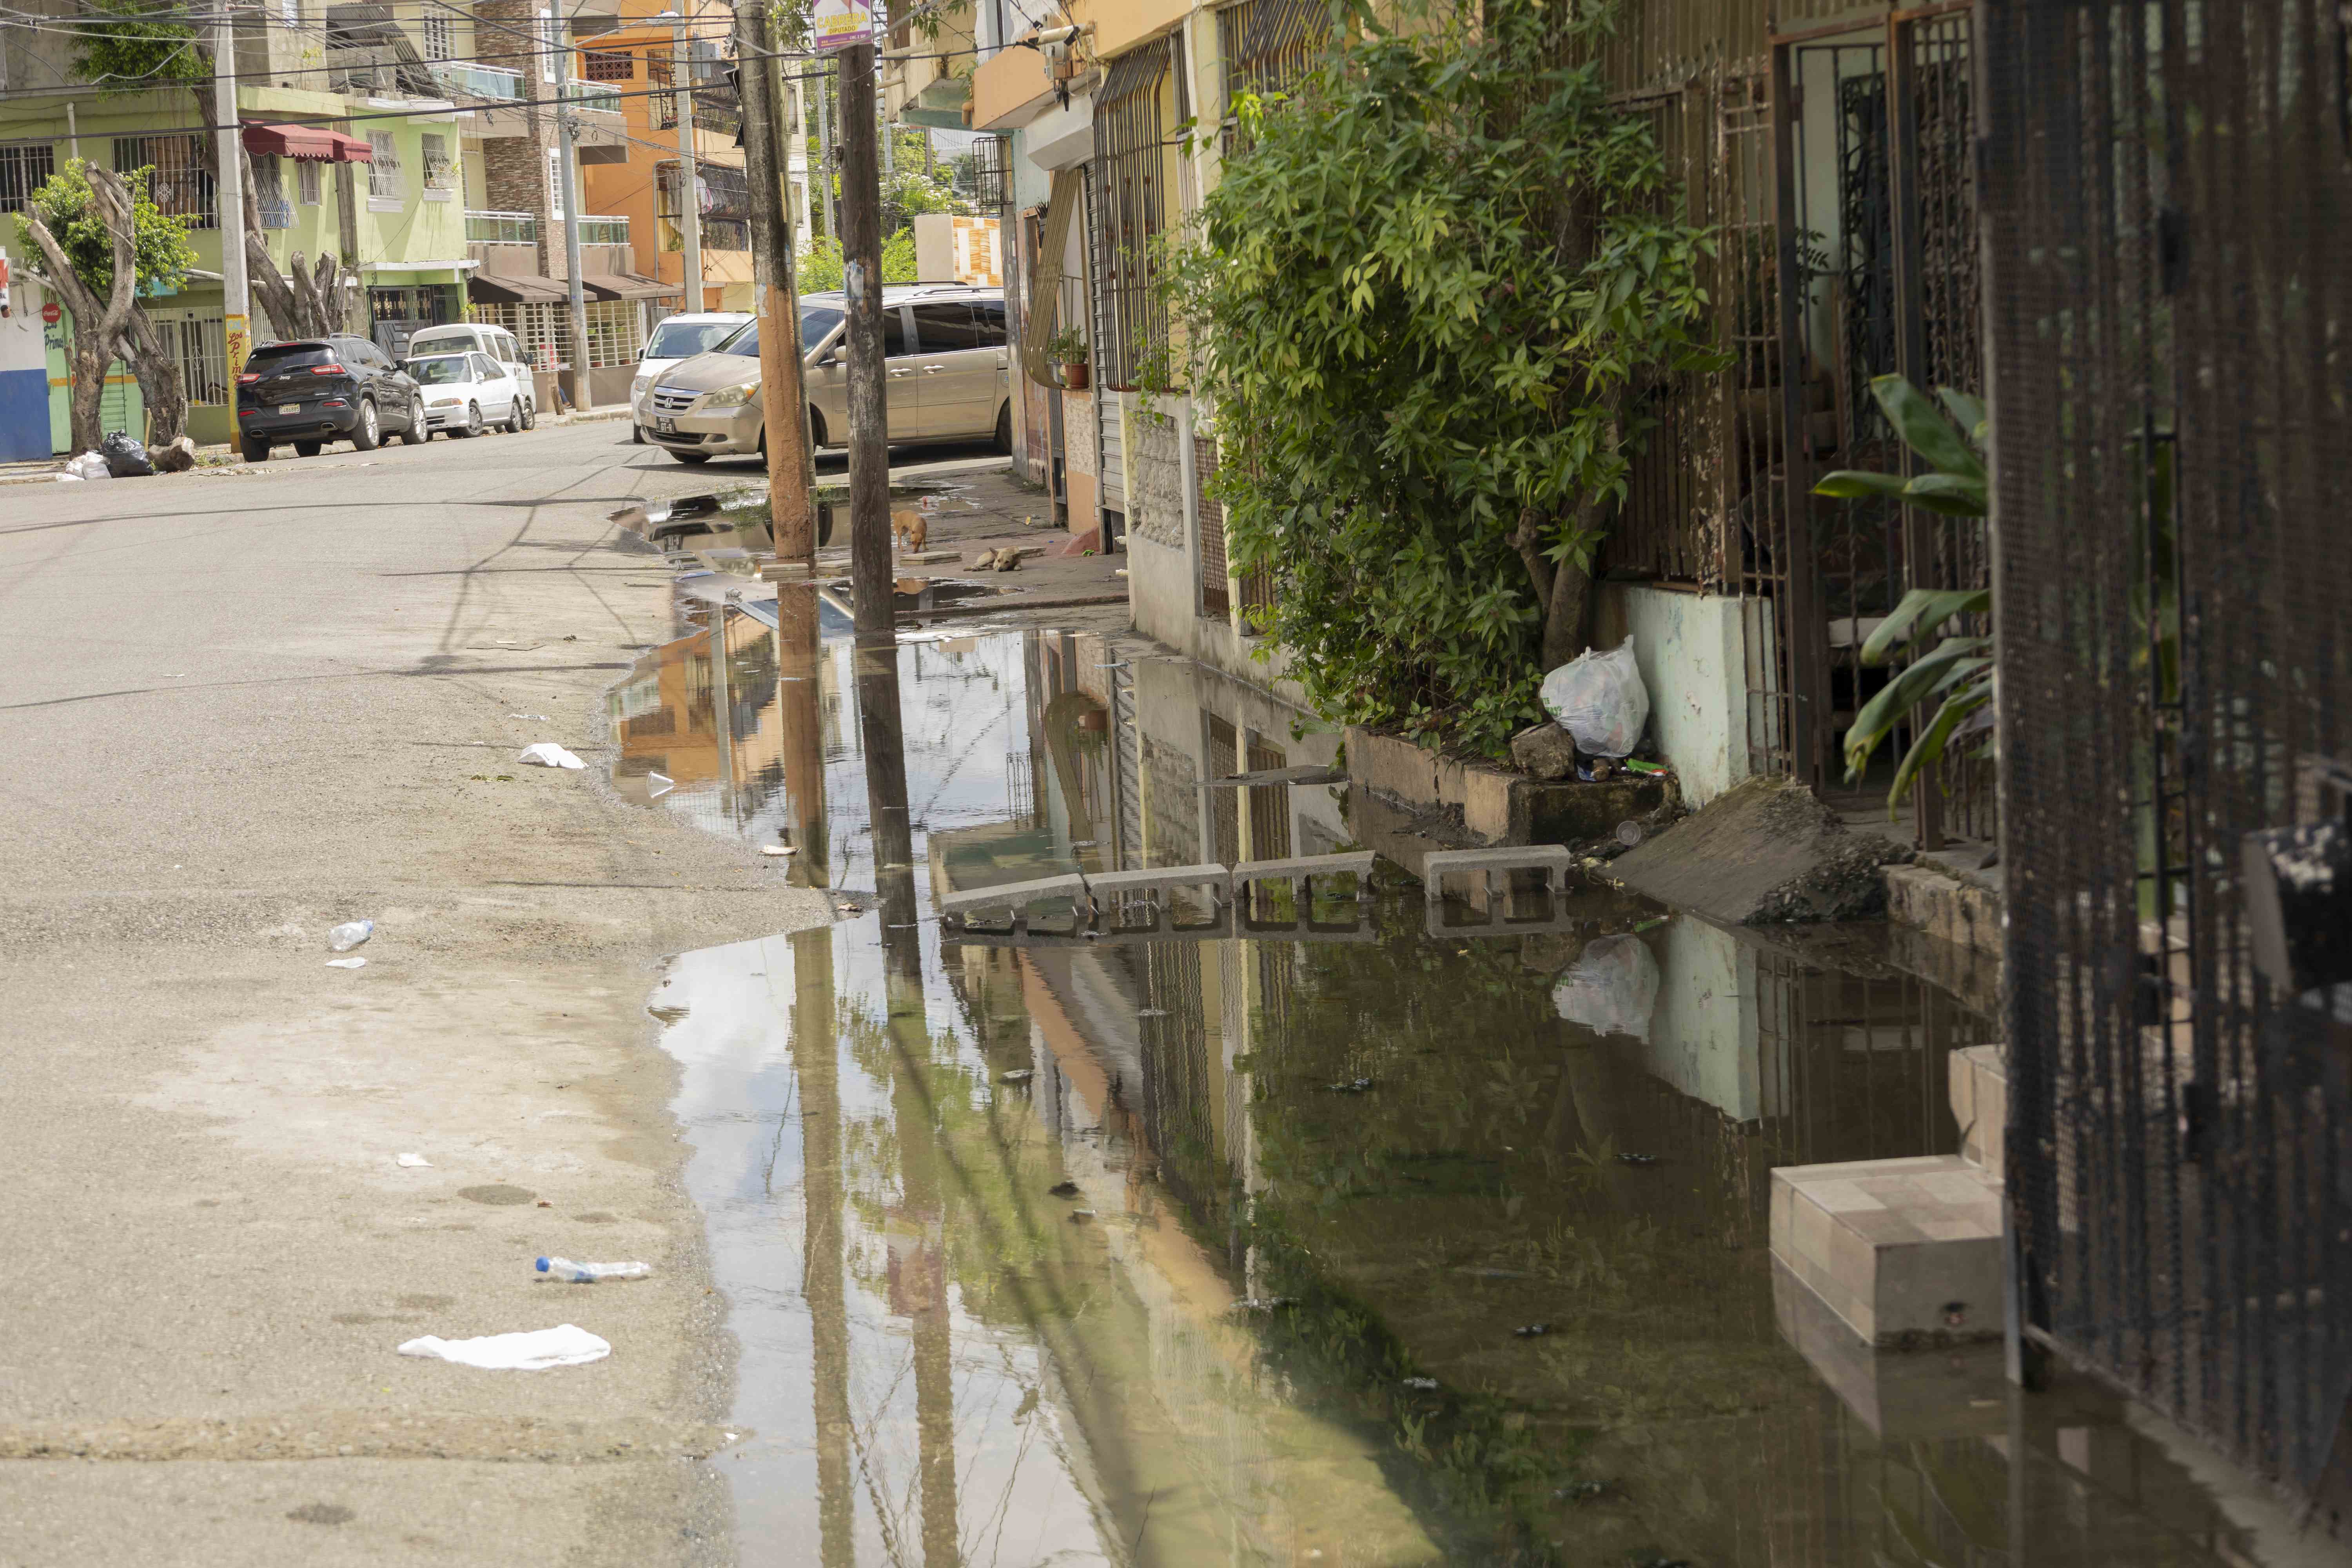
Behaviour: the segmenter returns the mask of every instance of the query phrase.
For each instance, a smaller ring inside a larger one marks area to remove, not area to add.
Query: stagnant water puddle
[[[1332,762],[1337,742],[1264,695],[1125,639],[1002,630],[786,655],[773,607],[719,603],[614,694],[624,778],[675,781],[651,805],[781,849],[792,881],[837,889],[833,927],[679,955],[651,1002],[685,1076],[677,1105],[741,1355],[736,1419],[752,1436],[716,1461],[734,1486],[741,1556],[752,1563],[1195,1564],[2200,1564],[2267,1560],[2254,1531],[2198,1483],[2199,1452],[2092,1390],[2012,1397],[1994,1347],[1875,1357],[1840,1340],[1769,1263],[1767,1177],[1773,1165],[1951,1151],[1946,1056],[1990,1036],[1982,1014],[1914,974],[1883,929],[1815,933],[1803,946],[1724,930],[1597,885],[1573,892],[1532,931],[1455,929],[1400,879],[1381,878],[1349,931],[1021,943],[948,931],[930,913],[941,893],[1057,873],[1328,852],[1357,841],[1344,786],[1212,787],[1231,773]],[[1563,1019],[1560,979],[1603,936],[1639,943],[1649,983],[1614,994],[1613,1033]]]

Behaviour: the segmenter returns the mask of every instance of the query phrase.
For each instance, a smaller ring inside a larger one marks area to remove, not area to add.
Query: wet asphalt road
[[[680,1193],[670,1069],[643,1005],[662,954],[823,921],[824,900],[783,886],[755,853],[626,805],[606,787],[605,689],[673,625],[666,573],[617,547],[605,514],[626,500],[709,489],[713,478],[629,444],[625,425],[596,423],[149,480],[0,487],[0,1135],[13,1190],[0,1215],[0,1564],[511,1563],[517,1552],[581,1563],[725,1561],[724,1494],[689,1458],[720,1447],[732,1352],[703,1272],[701,1220]],[[546,1328],[570,1321],[614,1346],[594,1366],[490,1374],[394,1353],[402,1341]],[[652,1282],[589,1290],[532,1284],[532,1257],[646,1258]],[[327,926],[363,916],[378,924],[358,972],[325,968]],[[529,742],[557,741],[590,763],[577,773],[516,765]]]

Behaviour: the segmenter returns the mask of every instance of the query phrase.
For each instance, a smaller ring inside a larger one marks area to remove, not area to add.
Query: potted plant
[[[1083,337],[1075,328],[1065,327],[1048,340],[1045,349],[1047,359],[1062,367],[1062,385],[1068,390],[1085,390],[1087,385],[1089,350]]]

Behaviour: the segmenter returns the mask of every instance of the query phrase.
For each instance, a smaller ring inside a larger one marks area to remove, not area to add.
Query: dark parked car
[[[274,342],[254,348],[238,379],[236,415],[243,456],[249,462],[266,461],[273,445],[291,444],[299,457],[315,456],[326,442],[349,438],[356,451],[374,450],[387,432],[397,432],[407,444],[423,444],[429,433],[422,395],[415,381],[370,342],[357,337],[333,336],[326,339]]]

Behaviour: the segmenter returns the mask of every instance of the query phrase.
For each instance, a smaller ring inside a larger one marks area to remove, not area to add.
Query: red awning
[[[372,161],[373,152],[370,142],[321,126],[286,124],[247,123],[242,126],[243,140],[247,152],[310,161],[363,163]]]

